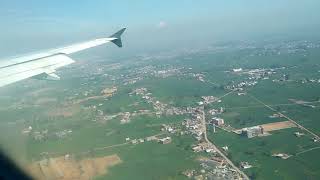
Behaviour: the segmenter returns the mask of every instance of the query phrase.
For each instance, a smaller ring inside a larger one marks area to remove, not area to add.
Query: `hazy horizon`
[[[185,46],[205,46],[219,41],[242,40],[254,40],[274,38],[284,39],[291,38],[319,38],[319,32],[320,26],[318,9],[320,2],[316,0],[299,1],[295,0],[284,0],[280,1],[272,0],[265,1],[241,0],[230,2],[211,1],[207,0],[195,3],[189,0],[183,2],[173,1],[148,1],[144,0],[136,2],[128,1],[94,1],[62,1],[46,2],[34,0],[24,1],[0,2],[0,17],[2,24],[0,38],[2,42],[0,46],[0,57],[13,56],[34,51],[46,49],[99,37],[108,36],[122,27],[127,27],[128,29],[124,36],[124,52],[140,52],[151,50],[177,48]],[[115,47],[108,51],[117,51]]]

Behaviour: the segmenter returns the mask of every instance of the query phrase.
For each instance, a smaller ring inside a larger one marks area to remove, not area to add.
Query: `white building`
[[[234,71],[232,72],[240,72],[244,69],[240,68],[236,68],[232,70]]]
[[[242,130],[242,134],[246,135],[249,138],[255,137],[263,134],[264,133],[263,128],[262,126],[253,126],[255,127],[243,128]]]
[[[224,119],[216,117],[213,117],[212,119],[212,123],[218,126],[220,126],[224,124]]]
[[[162,144],[167,144],[171,143],[172,140],[171,137],[164,137],[166,138],[159,139],[159,142]]]

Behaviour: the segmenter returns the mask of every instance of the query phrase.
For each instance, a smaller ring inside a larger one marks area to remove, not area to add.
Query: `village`
[[[143,116],[157,117],[158,118],[176,116],[183,116],[184,120],[177,122],[158,123],[159,133],[147,137],[131,136],[127,136],[119,146],[125,145],[137,146],[149,142],[155,142],[162,146],[169,144],[173,144],[176,138],[180,136],[191,136],[195,141],[191,146],[191,151],[202,157],[196,160],[199,162],[200,169],[188,169],[180,173],[189,178],[200,179],[209,179],[215,177],[219,177],[227,179],[248,179],[247,175],[243,173],[248,169],[255,168],[255,162],[248,160],[241,161],[235,165],[228,156],[233,147],[227,142],[222,146],[215,145],[214,139],[208,138],[207,133],[209,132],[214,134],[223,131],[234,134],[249,141],[256,138],[262,138],[272,135],[274,131],[281,131],[282,129],[297,128],[292,134],[294,138],[298,138],[309,137],[308,131],[302,126],[280,112],[275,111],[264,118],[271,120],[270,123],[261,124],[257,124],[253,126],[234,128],[223,116],[227,111],[222,102],[222,98],[208,95],[197,97],[200,100],[196,102],[191,106],[181,107],[175,106],[170,103],[165,103],[160,100],[145,86],[141,86],[138,88],[134,88],[129,92],[125,93],[130,97],[140,99],[129,106],[137,106],[142,101],[152,107],[152,109],[140,109],[132,111],[127,110],[115,113],[107,113],[102,110],[104,101],[86,106],[82,109],[92,112],[93,116],[88,120],[97,123],[106,123],[111,120],[119,120],[119,124],[124,126],[133,122],[136,117]],[[78,105],[93,100],[102,100],[107,101],[112,98],[118,93],[120,85],[127,86],[137,84],[141,81],[151,76],[159,79],[163,79],[174,76],[179,78],[184,77],[190,77],[202,83],[211,83],[206,78],[205,72],[191,72],[193,68],[178,68],[174,66],[169,66],[159,69],[154,66],[149,65],[130,70],[129,74],[117,77],[103,72],[103,66],[101,71],[93,72],[117,83],[100,88],[98,93],[89,88],[81,92],[73,91],[71,95],[68,99],[68,105]],[[285,67],[278,68],[266,68],[248,69],[236,68],[226,73],[242,77],[242,80],[223,86],[227,93],[233,93],[239,96],[247,97],[251,95],[248,89],[253,87],[263,81],[273,79],[273,76],[280,73]],[[53,139],[70,139],[77,129],[70,128],[58,129],[54,130],[42,129],[30,125],[23,129],[21,133],[32,138],[39,143]],[[313,109],[317,108],[316,102],[297,99],[287,99],[290,103]],[[287,152],[275,152],[269,155],[269,156],[275,159],[285,160],[293,157],[297,154],[291,154]],[[283,74],[277,79],[271,81],[275,83],[280,83],[289,82],[290,78],[287,74]],[[298,83],[318,83],[317,78],[312,78]],[[318,136],[314,136],[310,138],[314,143],[319,141]],[[116,63],[112,68],[121,68]],[[112,146],[100,147],[95,149],[102,149]],[[86,87],[89,85],[85,83],[80,87]],[[88,76],[88,80],[95,80]],[[308,152],[307,149],[301,153]],[[211,104],[215,104],[213,109]],[[270,108],[262,104],[263,107]],[[118,146],[116,143],[114,147]]]
[[[112,115],[106,114],[96,106],[88,107],[97,112],[96,119],[92,120],[103,122],[116,118],[120,119],[120,124],[125,124],[130,123],[132,118],[143,115],[154,116],[158,117],[165,116],[183,115],[187,117],[179,124],[175,123],[161,124],[160,129],[161,133],[147,137],[125,137],[125,144],[138,145],[142,143],[153,141],[164,145],[172,143],[172,139],[177,136],[191,135],[198,142],[192,145],[192,151],[195,153],[206,153],[207,158],[202,158],[200,161],[201,170],[187,170],[181,173],[188,177],[201,178],[219,177],[237,179],[248,179],[242,170],[254,167],[248,162],[244,161],[240,163],[239,167],[235,166],[227,157],[229,149],[228,145],[219,148],[207,139],[207,128],[212,128],[213,133],[216,133],[216,128],[245,137],[249,138],[261,137],[271,135],[272,131],[288,128],[297,127],[297,125],[289,120],[280,122],[259,125],[251,127],[245,127],[240,129],[236,129],[230,126],[224,119],[220,117],[226,111],[223,107],[210,109],[206,111],[204,109],[205,106],[215,103],[221,103],[222,99],[212,96],[202,96],[196,107],[175,107],[157,100],[147,88],[138,88],[127,94],[130,96],[139,96],[147,103],[153,106],[153,110],[142,109],[134,112],[121,112]],[[54,132],[50,132],[46,129],[39,131],[34,131],[33,127],[29,126],[21,132],[24,134],[31,135],[37,141],[45,141],[51,138],[56,138],[61,139],[68,138],[73,132],[72,128]],[[101,93],[103,97],[112,97],[117,91],[117,87],[103,89]],[[284,152],[272,154],[272,157],[283,159],[287,159],[293,156]],[[268,118],[283,118],[284,115],[280,113],[274,113]],[[293,134],[298,138],[306,134],[298,131]],[[303,105],[308,104],[303,101],[294,101],[295,103]],[[314,142],[319,141],[315,137]]]

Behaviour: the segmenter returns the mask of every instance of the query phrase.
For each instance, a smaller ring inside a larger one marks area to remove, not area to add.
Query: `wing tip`
[[[121,29],[109,37],[113,38],[117,38],[111,41],[112,42],[117,45],[117,46],[121,48],[123,46],[122,43],[121,36],[124,32],[126,29],[125,27]]]

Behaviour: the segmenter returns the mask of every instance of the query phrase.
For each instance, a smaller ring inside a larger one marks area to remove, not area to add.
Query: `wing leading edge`
[[[126,28],[124,28],[107,38],[102,38],[93,40],[64,47],[48,51],[41,53],[23,57],[13,59],[4,62],[0,62],[0,87],[19,81],[32,77],[45,77],[45,79],[54,80],[58,80],[61,78],[54,73],[58,68],[74,63],[75,61],[66,55],[90,48],[105,44],[109,42],[113,42],[115,44],[119,47],[122,47],[121,35],[122,35]]]

